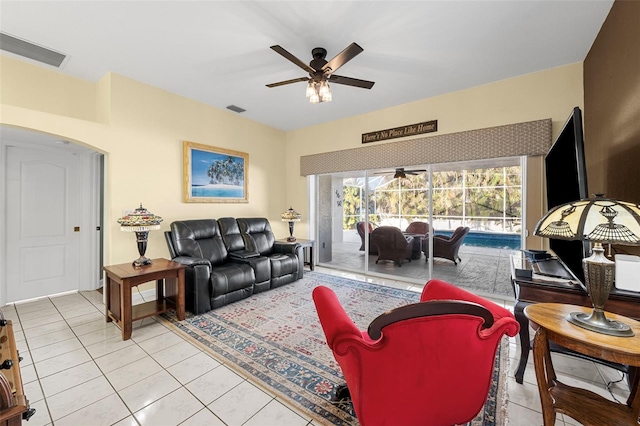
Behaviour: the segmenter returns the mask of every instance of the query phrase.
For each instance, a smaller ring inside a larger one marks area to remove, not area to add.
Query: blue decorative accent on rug
[[[347,312],[360,329],[366,329],[373,319],[387,310],[419,301],[419,293],[359,281],[315,272],[305,272],[305,278],[288,285],[254,295],[247,299],[198,315],[188,314],[185,321],[178,322],[173,313],[162,315],[166,320],[208,349],[217,359],[241,374],[253,377],[254,383],[273,393],[285,397],[291,405],[321,422],[326,422],[337,425],[358,424],[351,402],[333,402],[336,387],[344,383],[342,373],[326,343],[311,296],[313,288],[319,285],[330,287],[337,295]],[[487,402],[477,418],[470,425],[494,426],[500,371],[500,351],[497,352],[492,384]]]

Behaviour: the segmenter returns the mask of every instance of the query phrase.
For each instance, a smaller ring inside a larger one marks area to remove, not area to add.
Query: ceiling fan
[[[428,171],[424,169],[406,170],[404,169],[406,168],[395,168],[395,173],[393,177],[395,179],[400,178],[405,179],[407,174],[412,175],[417,175],[419,171],[420,172],[424,172]],[[393,173],[390,171],[388,172],[379,172],[374,174],[388,174]]]
[[[327,102],[331,101],[331,94],[328,82],[368,89],[372,89],[374,82],[347,77],[334,74],[338,69],[364,50],[357,43],[353,43],[346,48],[329,61],[325,60],[327,52],[326,49],[319,47],[313,49],[312,54],[313,58],[308,65],[303,62],[285,49],[278,45],[271,46],[270,48],[299,67],[308,72],[309,77],[302,77],[265,85],[271,88],[293,83],[302,82],[308,82],[306,96],[310,98],[311,103]]]

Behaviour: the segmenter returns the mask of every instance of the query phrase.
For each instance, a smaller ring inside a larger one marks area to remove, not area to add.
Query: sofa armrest
[[[298,243],[294,244],[288,243],[280,243],[276,241],[273,247],[275,253],[290,254],[295,254],[298,260],[298,279],[302,279],[304,272],[304,248]]]
[[[276,241],[273,246],[274,252],[278,253],[287,254],[297,254],[298,252],[298,248],[301,248],[300,244],[282,243]]]
[[[171,260],[187,266],[185,270],[185,308],[196,315],[211,310],[210,294],[211,264],[207,259],[184,256],[179,256]]]
[[[211,269],[211,264],[207,259],[201,258],[197,258],[185,256],[180,256],[173,258],[172,261],[180,263],[187,266],[204,265]]]

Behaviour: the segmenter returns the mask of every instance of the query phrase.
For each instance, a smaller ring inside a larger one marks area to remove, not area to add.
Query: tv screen
[[[565,203],[587,198],[588,194],[582,122],[582,114],[579,107],[575,107],[567,121],[545,157],[545,163],[547,207],[549,209]],[[589,252],[589,244],[581,241],[573,241],[550,239],[550,248],[555,254],[573,273],[580,281],[584,282],[584,273],[582,267],[582,260]]]

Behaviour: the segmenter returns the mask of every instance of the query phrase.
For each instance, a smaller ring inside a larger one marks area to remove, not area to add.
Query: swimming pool
[[[510,249],[519,250],[521,246],[520,242],[521,238],[519,234],[498,233],[477,231],[470,231],[465,238],[462,245],[485,247]],[[434,235],[444,235],[450,237],[454,231],[442,231],[436,230]]]

